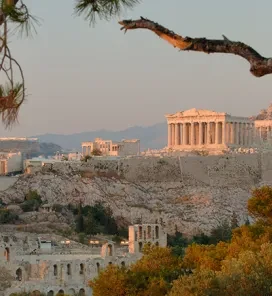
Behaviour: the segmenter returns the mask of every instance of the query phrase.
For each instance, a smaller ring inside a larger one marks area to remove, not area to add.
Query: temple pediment
[[[216,112],[211,110],[199,109],[193,108],[185,111],[181,111],[173,114],[168,114],[167,113],[166,118],[175,118],[186,117],[190,117],[197,116],[195,117],[206,116],[222,116],[227,115],[227,113],[221,112]]]

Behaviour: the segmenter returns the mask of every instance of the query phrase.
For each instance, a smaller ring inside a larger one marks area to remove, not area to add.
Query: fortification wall
[[[56,173],[69,174],[80,173],[87,176],[103,176],[123,178],[131,182],[184,182],[188,185],[193,185],[195,182],[217,187],[242,186],[242,188],[250,186],[259,182],[264,182],[268,183],[272,182],[272,152],[268,152],[261,154],[237,154],[229,155],[207,156],[175,157],[166,157],[160,158],[150,157],[142,158],[132,158],[116,160],[102,160],[94,158],[85,163],[73,162],[54,163],[51,168],[44,168],[43,171],[52,170]]]

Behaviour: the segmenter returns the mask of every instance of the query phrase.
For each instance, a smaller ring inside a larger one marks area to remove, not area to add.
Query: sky
[[[226,1],[210,0],[145,0],[131,11],[127,11],[109,22],[98,21],[94,28],[81,17],[73,16],[74,0],[25,0],[32,14],[40,18],[41,24],[32,38],[22,38],[14,36],[11,41],[10,47],[24,69],[28,97],[20,112],[19,123],[9,131],[0,126],[0,136],[32,136],[46,133],[69,134],[103,129],[122,130],[135,125],[146,126],[165,121],[164,115],[193,108],[206,109],[229,113],[238,116],[250,116],[267,107],[272,101],[272,74],[259,78],[250,75],[248,62],[237,56],[218,54],[206,54],[194,52],[180,52],[151,32],[142,30],[129,31],[125,34],[120,30],[119,19],[136,19],[143,16],[155,21],[183,36],[221,39],[223,34],[232,40],[242,41],[250,45],[264,56],[272,56],[272,23],[271,18],[272,0],[230,0]]]

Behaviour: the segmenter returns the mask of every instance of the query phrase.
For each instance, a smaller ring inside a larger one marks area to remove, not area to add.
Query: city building
[[[0,152],[0,175],[8,175],[16,173],[22,172],[23,168],[23,161],[21,152],[13,153]]]
[[[187,151],[194,150],[224,150],[229,148],[246,147],[250,147],[254,144],[256,135],[255,132],[255,126],[254,121],[246,117],[231,116],[230,114],[217,112],[208,110],[203,110],[194,108],[189,110],[166,115],[168,127],[168,148]]]
[[[28,138],[10,137],[6,137],[4,138],[0,138],[0,151],[5,152],[20,152],[23,154],[30,154],[34,152],[39,152],[40,149],[39,142],[38,138]]]
[[[4,295],[8,296],[13,293],[28,292],[38,295],[42,293],[47,296],[54,296],[58,294],[88,296],[92,295],[92,290],[88,284],[89,280],[94,279],[102,269],[112,264],[120,266],[128,266],[142,257],[142,247],[147,243],[165,247],[167,243],[167,236],[160,224],[145,224],[143,225],[134,225],[129,227],[129,238],[128,242],[125,241],[118,246],[113,242],[109,240],[95,239],[90,241],[90,246],[83,245],[69,240],[57,237],[53,239],[51,235],[39,235],[27,233],[6,233],[2,232],[0,238],[0,262],[1,268],[7,271],[14,279],[11,283],[11,287],[6,290]]]
[[[140,153],[140,140],[136,139],[126,139],[119,142],[114,142],[111,140],[104,140],[100,138],[96,138],[93,142],[83,142],[82,145],[82,156],[91,155],[94,150],[100,151],[101,155],[104,156],[119,156],[123,157],[128,156],[139,155]]]

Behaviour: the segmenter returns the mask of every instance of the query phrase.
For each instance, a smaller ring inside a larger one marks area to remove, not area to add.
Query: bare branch
[[[159,24],[145,18],[141,17],[141,19],[135,20],[124,20],[119,22],[120,25],[122,25],[121,30],[125,30],[125,33],[127,30],[140,29],[146,29],[151,31],[158,35],[161,38],[183,51],[195,51],[207,53],[220,53],[233,54],[238,55],[247,60],[250,64],[250,71],[253,75],[257,77],[261,77],[268,74],[272,74],[272,58],[266,58],[262,56],[256,51],[251,47],[241,42],[232,41],[227,38],[223,35],[223,40],[214,40],[203,38],[199,38],[183,37],[164,27]]]

